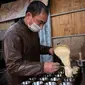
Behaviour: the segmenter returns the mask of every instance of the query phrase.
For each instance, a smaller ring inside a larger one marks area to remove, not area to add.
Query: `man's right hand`
[[[59,65],[61,65],[57,62],[55,63],[53,62],[45,62],[44,65],[44,72],[47,73],[53,73],[59,69]]]

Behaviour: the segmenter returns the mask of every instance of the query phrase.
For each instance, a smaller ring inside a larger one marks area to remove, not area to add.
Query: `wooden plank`
[[[1,5],[0,10],[0,22],[2,22],[14,19],[24,17],[25,15],[26,10],[28,5],[29,5],[30,1],[31,2],[35,0],[18,0],[16,1],[4,4]],[[40,0],[47,5],[48,5],[48,0]]]
[[[65,12],[73,10],[76,10],[81,8],[85,8],[85,0],[51,0],[50,3],[51,8],[50,6],[51,12],[51,14],[53,14]]]
[[[15,23],[13,19],[12,21],[8,21],[6,22],[0,23],[0,30],[4,30],[8,29],[11,25]]]
[[[85,59],[85,36],[77,36],[79,37],[75,36],[77,37],[70,37],[57,39],[57,38],[52,40],[53,42],[53,48],[56,48],[56,45],[59,44],[64,44],[68,46],[69,46],[71,53],[70,55],[72,59],[79,59],[79,52],[82,52],[82,58]]]
[[[81,11],[83,12],[78,12],[70,14],[63,15],[61,16],[54,17],[50,18],[52,19],[52,37],[59,36],[73,35],[76,34],[84,34],[85,32],[85,18],[84,14],[85,16],[85,11]]]

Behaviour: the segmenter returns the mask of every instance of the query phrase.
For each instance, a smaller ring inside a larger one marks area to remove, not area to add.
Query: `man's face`
[[[44,25],[47,21],[48,16],[45,12],[41,12],[40,14],[33,17],[31,13],[29,17],[31,18],[29,18],[30,20],[30,25],[34,23],[35,23],[41,28],[43,28]]]

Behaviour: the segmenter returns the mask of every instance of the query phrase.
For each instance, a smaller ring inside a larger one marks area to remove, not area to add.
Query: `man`
[[[48,62],[44,63],[40,63],[40,54],[51,54],[52,56],[53,52],[53,49],[50,47],[40,45],[38,33],[40,29],[41,30],[42,29],[44,24],[46,23],[48,15],[48,10],[47,8],[42,2],[38,1],[33,1],[35,2],[31,2],[27,9],[26,14],[26,15],[23,20],[20,20],[9,28],[5,34],[4,41],[4,52],[5,60],[7,68],[8,71],[12,80],[12,85],[19,85],[22,81],[26,79],[27,76],[32,76],[32,75],[34,76],[45,73],[52,73],[58,70],[59,66],[58,67],[59,63]]]

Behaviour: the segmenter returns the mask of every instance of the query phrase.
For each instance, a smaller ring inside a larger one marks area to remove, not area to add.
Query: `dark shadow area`
[[[4,59],[2,55],[2,41],[0,41],[0,85],[8,85],[7,73],[5,63]]]

